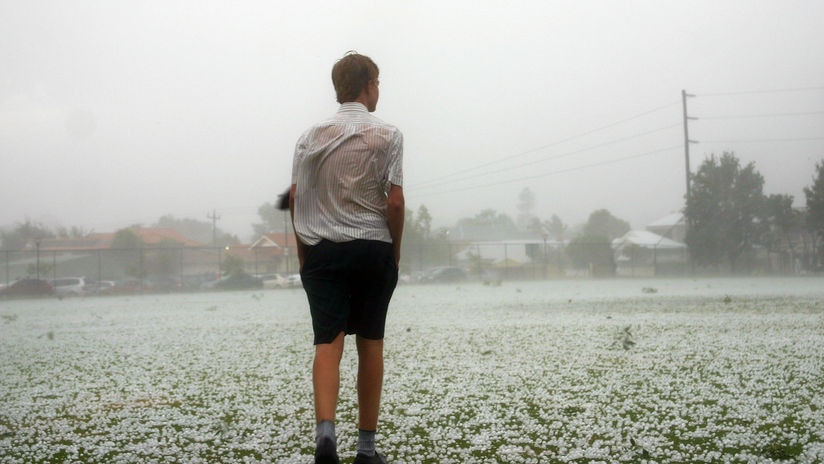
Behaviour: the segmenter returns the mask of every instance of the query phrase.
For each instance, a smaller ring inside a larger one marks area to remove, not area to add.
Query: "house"
[[[627,276],[653,276],[665,274],[681,274],[688,259],[687,248],[685,244],[647,230],[631,230],[621,237],[613,240],[612,245],[615,258],[616,274]]]
[[[283,232],[285,233],[270,233],[264,234],[255,241],[249,247],[255,262],[258,267],[256,274],[271,273],[293,274],[298,272],[299,266],[297,255],[297,241],[294,233]]]
[[[558,273],[560,256],[560,251],[565,244],[554,240],[545,241],[525,239],[527,240],[484,241],[467,242],[455,256],[458,262],[470,269],[470,273],[481,274],[492,271],[500,273],[507,277],[536,278]]]
[[[218,267],[218,253],[213,249],[187,237],[172,228],[160,228],[131,227],[131,231],[142,241],[145,247],[133,249],[113,249],[116,233],[94,233],[79,237],[58,237],[29,242],[23,250],[5,253],[4,275],[0,281],[10,281],[29,275],[38,275],[45,278],[54,278],[66,276],[85,276],[93,280],[118,280],[128,276],[183,275],[215,271]]]
[[[38,244],[31,240],[23,250],[34,250],[38,245],[41,252],[87,252],[97,250],[107,250],[112,248],[116,233],[94,233],[81,237],[59,237],[42,239]],[[167,228],[154,228],[133,227],[129,228],[146,246],[155,246],[165,244],[175,244],[185,247],[201,247],[205,245],[191,239],[173,229]]]
[[[677,212],[665,216],[646,225],[645,229],[658,235],[674,241],[684,243],[686,234],[686,223],[683,213]]]

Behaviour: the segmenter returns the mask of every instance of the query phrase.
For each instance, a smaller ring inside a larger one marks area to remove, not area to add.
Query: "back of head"
[[[336,62],[332,70],[332,79],[335,90],[338,103],[342,103],[355,101],[363,90],[371,80],[378,78],[379,70],[377,66],[368,56],[362,55],[352,51]]]

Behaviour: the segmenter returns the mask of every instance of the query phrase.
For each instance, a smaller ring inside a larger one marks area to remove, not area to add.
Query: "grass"
[[[824,310],[820,280],[798,289],[747,281],[626,281],[604,293],[602,281],[506,284],[499,286],[399,287],[390,315],[386,348],[386,379],[378,443],[393,463],[775,463],[824,462]],[[312,461],[311,337],[304,296],[297,290],[200,295],[2,302],[0,314],[0,463],[204,462],[307,463]],[[338,432],[343,460],[354,456],[356,410],[354,386],[356,359],[351,345],[344,356]],[[633,344],[624,344],[628,328]]]

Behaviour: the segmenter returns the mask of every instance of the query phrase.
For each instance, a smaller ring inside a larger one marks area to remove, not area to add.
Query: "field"
[[[390,312],[386,343],[386,377],[378,445],[393,463],[824,463],[824,280],[817,278],[792,279],[580,280],[540,282],[506,282],[497,288],[475,284],[398,287]],[[314,433],[310,373],[312,350],[308,312],[302,289],[126,297],[0,301],[0,463],[134,463],[157,462],[198,463],[233,462],[312,463]],[[338,437],[343,462],[351,462],[356,439],[354,343],[349,342],[343,362]]]

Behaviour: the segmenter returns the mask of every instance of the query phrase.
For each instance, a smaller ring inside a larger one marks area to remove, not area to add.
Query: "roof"
[[[614,248],[630,245],[635,245],[647,248],[670,249],[676,249],[685,248],[686,245],[646,230],[631,230],[623,236],[614,240],[612,244]]]
[[[129,230],[134,232],[146,245],[155,245],[165,241],[173,241],[185,246],[202,246],[203,244],[194,240],[190,239],[174,229],[168,228],[152,228],[134,227]]]
[[[521,265],[533,260],[527,255],[527,246],[532,245],[539,246],[540,242],[522,241],[518,242],[500,241],[479,241],[468,244],[465,249],[455,254],[458,259],[469,259],[473,256],[479,256],[482,260],[490,262],[497,265],[506,266]]]
[[[251,244],[251,248],[281,248],[285,245],[294,249],[297,246],[295,234],[291,233],[268,233],[261,236],[261,237]]]
[[[55,238],[42,239],[39,248],[43,251],[82,251],[110,249],[117,233],[92,233],[83,237]],[[128,229],[137,235],[145,245],[157,245],[163,242],[172,242],[189,247],[200,247],[204,245],[187,237],[172,228],[153,228],[133,227]],[[29,243],[26,249],[33,249],[36,245]]]
[[[684,223],[684,217],[683,213],[679,212],[675,212],[658,219],[648,224],[647,223],[647,227],[669,227]]]

